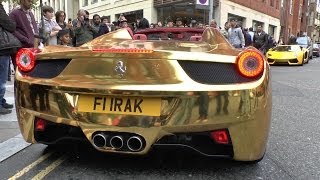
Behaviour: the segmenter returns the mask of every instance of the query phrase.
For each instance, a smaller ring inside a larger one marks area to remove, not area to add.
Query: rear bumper
[[[56,86],[40,85],[29,83],[18,77],[15,82],[15,90],[17,114],[20,127],[23,136],[27,142],[36,143],[38,142],[46,144],[55,143],[58,139],[45,140],[35,136],[35,118],[40,117],[55,124],[59,124],[75,128],[81,131],[80,138],[84,138],[93,144],[93,136],[98,132],[120,133],[120,135],[133,134],[142,137],[145,142],[144,149],[138,152],[126,151],[120,151],[110,147],[96,148],[101,151],[108,152],[134,154],[147,154],[153,146],[188,146],[195,149],[205,155],[214,156],[222,156],[231,157],[237,160],[249,161],[258,159],[262,157],[266,148],[271,116],[271,89],[268,76],[263,75],[263,80],[250,85],[248,89],[234,90],[206,91],[177,92],[173,91],[164,92],[148,91],[130,91],[130,93],[140,96],[161,95],[162,99],[161,108],[161,115],[157,117],[90,113],[77,112],[77,100],[82,92],[77,89],[70,88],[69,91],[65,91]],[[230,136],[230,143],[231,151],[226,150],[220,146],[216,148],[222,148],[222,151],[205,150],[186,143],[179,142],[167,143],[161,143],[163,138],[176,136],[181,134],[205,133],[221,129],[227,129]],[[117,91],[116,94],[107,94],[117,96],[129,93],[128,91]]]

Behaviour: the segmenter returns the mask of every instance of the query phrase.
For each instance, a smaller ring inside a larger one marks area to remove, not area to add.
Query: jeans
[[[0,56],[0,103],[1,101],[0,106],[1,109],[2,107],[2,103],[4,100],[4,95],[6,90],[5,86],[7,81],[8,76],[8,72],[10,60],[10,56]]]

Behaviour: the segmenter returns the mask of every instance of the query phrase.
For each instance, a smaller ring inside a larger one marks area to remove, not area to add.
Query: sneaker
[[[14,107],[13,104],[9,104],[5,102],[2,104],[2,106],[3,108],[8,109],[12,109]]]
[[[0,115],[9,114],[13,111],[11,109],[7,109],[3,107],[0,107]]]

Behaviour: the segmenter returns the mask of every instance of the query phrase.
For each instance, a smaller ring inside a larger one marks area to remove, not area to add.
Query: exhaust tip
[[[127,142],[127,147],[128,145],[129,150],[134,151],[134,152],[141,151],[143,147],[143,143],[141,138],[137,136],[133,136],[129,138]]]
[[[124,141],[123,143],[123,138],[120,136],[114,136],[110,139],[110,143],[111,147],[115,148],[116,149],[121,149],[123,147]]]
[[[101,148],[106,146],[106,136],[103,134],[99,133],[99,134],[94,135],[93,139],[93,143],[96,147]]]

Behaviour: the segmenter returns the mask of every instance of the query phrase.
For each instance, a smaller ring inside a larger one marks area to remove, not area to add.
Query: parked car
[[[213,28],[202,29],[199,38],[199,29],[175,28],[162,28],[157,31],[153,29],[141,31],[133,35],[131,29],[120,29],[99,37],[79,47],[48,46],[41,50],[35,49],[21,49],[16,57],[17,66],[15,82],[15,95],[17,116],[22,134],[25,140],[30,143],[55,144],[68,140],[85,140],[98,150],[103,152],[136,155],[146,154],[155,148],[186,148],[205,156],[223,157],[240,161],[257,162],[264,158],[270,126],[272,103],[270,68],[264,56],[256,48],[236,49],[231,46],[219,31]]]
[[[315,43],[313,46],[313,56],[320,57],[320,51],[319,44]]]
[[[309,60],[308,55],[308,50],[304,48],[299,45],[280,45],[276,47],[269,50],[266,54],[267,59],[269,64],[278,64],[297,65],[303,65],[304,63],[308,63]]]
[[[296,43],[301,46],[307,49],[308,51],[308,55],[309,59],[312,59],[313,57],[313,42],[312,42],[310,37],[308,36],[301,36],[303,37],[299,37],[296,39]]]

